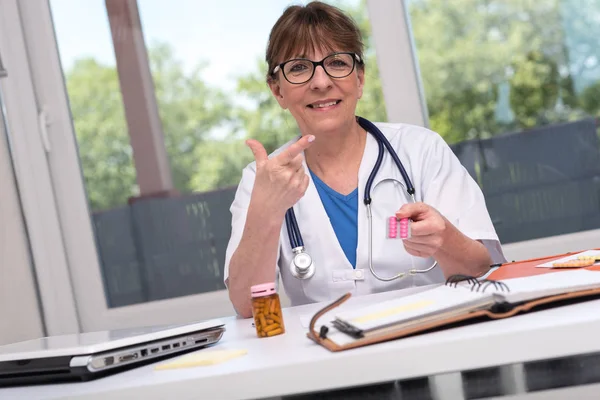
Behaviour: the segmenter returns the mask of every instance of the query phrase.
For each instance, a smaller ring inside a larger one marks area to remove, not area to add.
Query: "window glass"
[[[502,242],[507,243],[592,229],[600,228],[600,155],[597,130],[600,111],[600,3],[592,0],[576,2],[565,0],[532,1],[476,0],[409,0],[407,6],[429,117],[430,127],[444,137],[483,190],[494,224]]]

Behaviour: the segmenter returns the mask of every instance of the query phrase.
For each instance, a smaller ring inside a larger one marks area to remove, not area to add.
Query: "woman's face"
[[[297,122],[302,134],[312,134],[319,135],[336,132],[351,125],[355,120],[355,111],[357,103],[363,94],[364,72],[357,64],[351,74],[343,78],[333,78],[328,75],[321,66],[316,67],[313,77],[307,82],[302,84],[293,84],[287,81],[282,71],[277,71],[277,79],[269,84],[273,94],[283,109],[288,109]],[[292,58],[306,58],[317,62],[328,56],[330,52],[317,51],[313,54],[308,54]]]

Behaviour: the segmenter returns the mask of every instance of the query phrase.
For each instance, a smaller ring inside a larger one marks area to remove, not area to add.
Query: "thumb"
[[[427,212],[428,208],[424,203],[407,203],[402,206],[396,213],[396,218],[400,219],[404,218],[408,218],[414,221],[421,220],[423,215]]]
[[[263,146],[259,141],[252,139],[247,139],[246,144],[251,150],[254,156],[257,166],[263,164],[268,160],[268,156],[266,151]]]

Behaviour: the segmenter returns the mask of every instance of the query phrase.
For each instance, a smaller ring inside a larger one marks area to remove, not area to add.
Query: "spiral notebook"
[[[562,272],[498,281],[472,278],[465,276],[453,276],[444,285],[412,295],[334,314],[334,318],[329,321],[318,321],[320,316],[334,309],[351,296],[346,295],[317,313],[311,321],[308,337],[333,351],[337,351],[402,337],[477,318],[490,319],[507,318],[546,304],[558,305],[565,302],[589,298],[600,297],[600,272],[587,270],[574,270]],[[316,331],[317,322],[322,323]]]

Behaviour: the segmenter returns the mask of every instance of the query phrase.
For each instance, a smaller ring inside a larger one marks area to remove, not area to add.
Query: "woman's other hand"
[[[256,176],[253,189],[251,202],[258,204],[273,213],[281,215],[300,200],[308,188],[309,178],[304,169],[303,162],[303,151],[310,147],[315,138],[312,134],[303,137],[276,156],[269,159],[266,151],[261,143],[256,140],[252,139],[246,141],[247,146],[252,150],[256,163]]]
[[[403,241],[406,251],[413,256],[424,257],[434,257],[438,250],[442,248],[444,244],[449,223],[435,208],[423,203],[410,203],[402,206],[396,213],[397,219],[408,218],[411,220],[411,237]]]
[[[402,206],[395,214],[398,219],[407,218],[411,219],[411,237],[403,241],[406,251],[413,256],[424,257],[432,257],[438,262],[446,277],[457,274],[480,276],[488,271],[492,261],[488,250],[481,242],[471,239],[464,234],[434,208],[424,203],[410,203]]]

